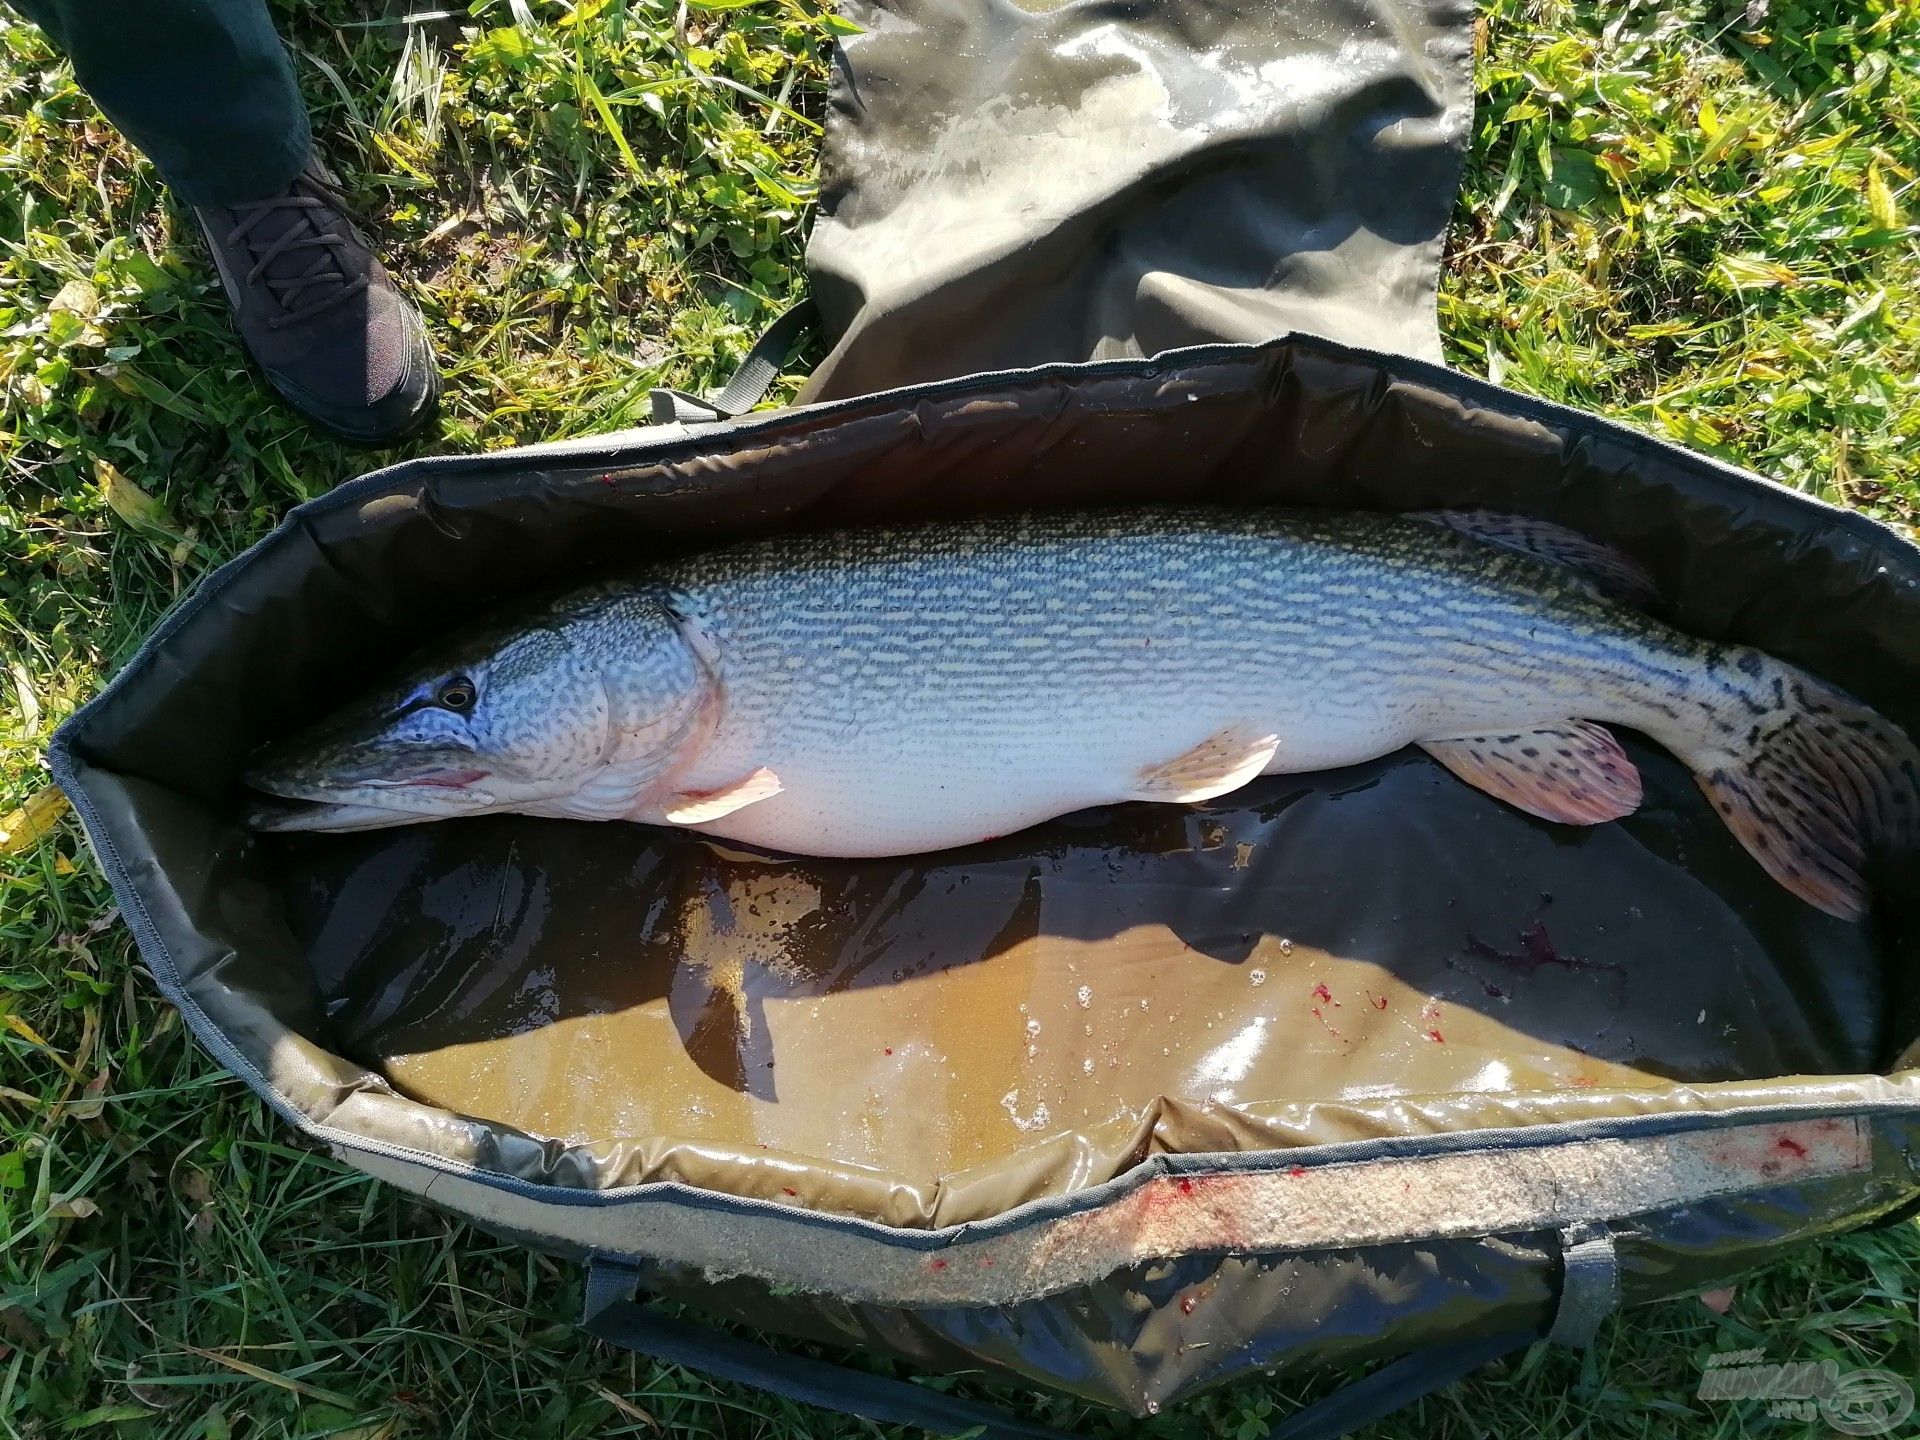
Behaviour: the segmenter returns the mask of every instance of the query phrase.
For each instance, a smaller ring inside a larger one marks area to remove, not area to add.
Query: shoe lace
[[[230,247],[245,245],[254,262],[246,277],[249,284],[262,282],[284,312],[267,320],[270,328],[278,329],[314,318],[369,288],[368,276],[350,274],[338,252],[359,246],[357,240],[325,228],[336,214],[355,224],[365,224],[335,189],[308,172],[296,178],[288,190],[271,198],[227,206],[238,218],[227,239]],[[265,220],[275,214],[287,214],[287,223],[269,236],[255,235]],[[298,302],[311,292],[316,296],[303,305]],[[303,252],[314,252],[303,266]]]

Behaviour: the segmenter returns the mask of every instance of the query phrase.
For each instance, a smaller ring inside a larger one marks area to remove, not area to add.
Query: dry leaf
[[[609,1404],[629,1418],[643,1423],[656,1430],[661,1428],[657,1419],[643,1408],[603,1386],[595,1386],[596,1393]]]
[[[24,664],[17,659],[8,664],[8,673],[15,691],[15,702],[21,717],[22,725],[19,737],[29,740],[37,733],[41,718],[41,711],[32,683],[32,679]]]
[[[1886,230],[1900,229],[1901,221],[1897,204],[1879,164],[1877,160],[1869,165],[1866,178],[1866,193],[1870,213],[1877,227]]]
[[[98,1214],[98,1207],[95,1202],[85,1196],[56,1196],[50,1205],[47,1212],[50,1217],[83,1219],[90,1218]]]
[[[48,307],[51,312],[72,314],[84,320],[92,320],[100,311],[100,298],[97,290],[88,280],[76,279],[68,282],[58,291]]]
[[[190,1202],[197,1206],[206,1206],[212,1202],[212,1192],[209,1177],[203,1172],[191,1168],[182,1172],[177,1183],[181,1194]]]
[[[104,459],[95,459],[95,475],[103,497],[117,516],[136,529],[165,531],[171,529],[170,520],[163,505]]]
[[[1792,287],[1801,283],[1798,274],[1786,265],[1763,257],[1747,256],[1724,256],[1717,263],[1714,273],[1727,288],[1738,290],[1783,286]]]
[[[29,797],[23,805],[0,818],[0,854],[19,854],[36,844],[54,829],[69,807],[69,801],[57,786],[49,785]]]
[[[137,1361],[128,1365],[125,1378],[129,1392],[138,1402],[156,1410],[167,1410],[185,1402],[189,1397],[181,1390],[171,1386],[142,1384],[141,1379],[144,1371]]]
[[[110,1071],[104,1069],[83,1087],[81,1099],[69,1103],[65,1108],[65,1113],[75,1119],[89,1120],[98,1118],[104,1111],[104,1097],[110,1082]]]
[[[1699,1297],[1702,1304],[1718,1315],[1725,1315],[1731,1309],[1736,1293],[1735,1286],[1701,1292]]]
[[[85,1077],[68,1059],[57,1051],[24,1019],[17,1014],[9,1011],[0,1015],[0,1023],[44,1052],[74,1080],[84,1083]]]

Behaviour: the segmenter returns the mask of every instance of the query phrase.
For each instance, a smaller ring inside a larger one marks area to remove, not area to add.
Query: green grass
[[[209,1062],[154,993],[70,817],[41,838],[9,813],[45,791],[44,741],[187,586],[301,500],[374,463],[318,439],[251,385],[188,225],[32,30],[0,27],[0,826],[0,1118],[0,1435],[207,1436],[857,1436],[873,1430],[613,1355],[576,1337],[577,1278],[567,1268],[484,1239],[310,1151]],[[1498,0],[1485,22],[1472,153],[1452,237],[1441,315],[1455,365],[1647,427],[1901,524],[1920,513],[1920,246],[1920,8],[1911,0],[1655,4]],[[481,0],[471,17],[405,27],[348,0],[321,0],[284,13],[326,146],[427,313],[450,378],[445,448],[496,447],[641,423],[650,386],[712,383],[799,287],[828,24],[778,0],[740,6]],[[1378,1430],[1381,1435],[1626,1437],[1809,1433],[1806,1425],[1692,1398],[1707,1354],[1764,1345],[1770,1356],[1920,1369],[1920,1229],[1911,1224],[1828,1241],[1742,1281],[1725,1317],[1691,1297],[1630,1313],[1586,1356],[1540,1351]],[[1162,1417],[1146,1432],[1249,1435],[1325,1382],[1246,1384]],[[1125,1423],[1055,1402],[1046,1414],[1099,1435],[1133,1433]]]

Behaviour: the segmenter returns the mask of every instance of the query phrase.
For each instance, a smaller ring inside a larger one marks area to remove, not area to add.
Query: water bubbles
[[[1257,987],[1265,983],[1267,976],[1265,969],[1255,968],[1249,974],[1249,980],[1252,985]]]
[[[1277,948],[1282,956],[1288,956],[1292,954],[1294,946],[1292,941],[1287,938],[1283,937],[1278,940]]]
[[[1081,985],[1076,992],[1076,1000],[1079,1008],[1088,1009],[1092,1003],[1093,993],[1091,987],[1087,985]]]
[[[1017,1090],[1011,1090],[1001,1098],[1001,1106],[1006,1110],[1018,1130],[1028,1132],[1041,1128],[1049,1122],[1050,1116],[1048,1108],[1044,1102],[1040,1103],[1031,1114],[1023,1117],[1019,1112],[1019,1098]]]

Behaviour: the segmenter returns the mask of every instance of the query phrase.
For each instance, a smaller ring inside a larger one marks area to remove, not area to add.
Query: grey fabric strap
[[[726,386],[719,393],[705,397],[663,387],[650,392],[651,419],[656,426],[673,423],[684,425],[710,424],[748,412],[763,399],[779,375],[799,338],[816,324],[816,312],[811,299],[800,301],[778,317],[759,337]]]
[[[1585,1222],[1560,1231],[1562,1250],[1562,1279],[1555,1317],[1546,1337],[1551,1343],[1581,1349],[1591,1344],[1602,1321],[1620,1305],[1618,1260],[1613,1235],[1601,1224]]]

